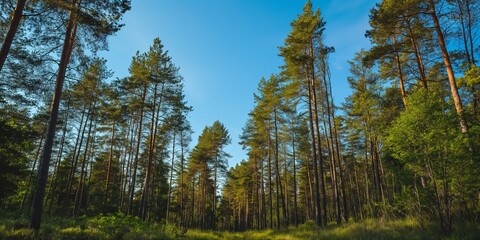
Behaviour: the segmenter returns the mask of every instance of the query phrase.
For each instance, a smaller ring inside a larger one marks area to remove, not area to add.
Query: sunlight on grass
[[[317,228],[314,223],[309,222],[298,227],[291,227],[287,229],[237,232],[219,231],[205,231],[190,229],[183,235],[178,227],[173,225],[163,226],[143,222],[138,219],[112,215],[87,219],[49,219],[42,227],[38,235],[39,239],[169,239],[218,240],[222,239],[231,240],[276,240],[331,239],[339,240],[348,239],[426,239],[477,239],[480,234],[480,225],[476,223],[457,223],[454,228],[455,232],[450,237],[445,237],[440,230],[438,224],[430,223],[420,223],[412,218],[408,218],[396,220],[370,219],[357,222],[346,223],[339,226],[331,222],[326,228]],[[0,239],[36,239],[33,231],[27,228],[24,220],[17,218],[0,219]]]
[[[422,228],[417,220],[410,218],[389,221],[380,219],[376,220],[372,219],[368,219],[360,222],[349,223],[338,226],[332,223],[325,228],[319,228],[309,225],[302,225],[297,228],[291,226],[287,229],[256,231],[249,231],[237,233],[204,231],[196,230],[189,230],[183,239],[195,239],[199,240],[210,239],[228,239],[237,240],[241,239],[264,240],[288,240],[319,239],[336,239],[340,240],[345,239],[418,239],[474,239],[480,235],[479,225],[463,226],[464,230],[460,230],[449,237],[444,237],[438,227],[434,224],[427,225]]]

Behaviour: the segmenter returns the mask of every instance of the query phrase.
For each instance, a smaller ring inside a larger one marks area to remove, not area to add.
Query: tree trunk
[[[51,208],[53,200],[52,194],[55,192],[57,186],[58,175],[63,154],[63,151],[65,143],[66,132],[67,132],[68,121],[69,111],[70,113],[69,103],[68,103],[65,116],[64,124],[62,132],[63,132],[62,135],[60,143],[60,147],[57,156],[54,173],[53,180],[50,184],[49,188],[47,195],[48,207],[51,213]]]
[[[108,195],[110,182],[111,174],[111,169],[113,158],[113,152],[115,133],[115,128],[116,122],[114,121],[112,125],[111,135],[110,144],[109,158],[108,163],[106,176],[106,180],[104,198],[103,203],[105,207],[108,200]]]
[[[400,59],[399,52],[397,51],[395,51],[395,59],[397,67],[397,73],[399,80],[399,82],[401,93],[403,104],[405,109],[407,109],[406,91],[405,90],[403,73],[401,64]],[[393,37],[394,44],[396,44],[396,37]]]
[[[174,129],[173,131],[172,152],[171,163],[170,172],[169,183],[167,199],[166,219],[167,223],[169,221],[169,217],[170,207],[171,196],[173,180],[174,165],[175,155],[175,140],[176,134]]]
[[[91,181],[93,165],[93,159],[94,161],[96,151],[95,150],[95,140],[96,134],[93,134],[90,152],[90,156],[88,158],[90,161],[87,162],[87,170],[89,166],[90,170],[85,173],[88,173],[88,180],[86,180],[86,190],[81,192],[81,201],[84,201],[84,211],[85,215],[88,215],[88,206],[89,202]],[[97,125],[97,120],[94,125],[93,132],[96,133]]]
[[[326,226],[327,222],[327,210],[325,185],[324,180],[325,180],[324,175],[324,171],[321,140],[319,120],[318,117],[318,108],[317,93],[315,81],[316,79],[315,74],[315,70],[314,57],[315,59],[313,48],[313,42],[310,42],[309,48],[310,64],[310,69],[309,69],[311,76],[311,94],[313,105],[313,115],[315,123],[316,138],[318,145],[318,155],[319,161],[318,165],[314,163],[314,167],[317,172],[317,165],[320,169],[319,177],[317,173],[317,175],[320,181],[321,200],[322,202],[321,206],[322,208],[322,220],[321,222],[322,226]]]
[[[87,135],[87,140],[84,152],[82,161],[80,177],[78,185],[75,196],[74,207],[72,215],[77,216],[81,203],[82,198],[81,197],[83,192],[84,186],[85,177],[87,170],[86,171],[86,166],[88,163],[88,155],[89,145],[92,140],[91,141],[91,136],[95,111],[96,104],[94,104],[92,109],[90,118],[89,129]]]
[[[121,209],[125,211],[125,208],[126,202],[128,198],[127,196],[129,192],[128,188],[127,187],[128,184],[131,171],[132,148],[134,141],[134,133],[136,132],[135,125],[134,117],[132,117],[131,120],[129,129],[127,130],[125,148],[125,154],[124,161],[126,161],[126,166],[124,169],[124,178],[122,187],[121,202]],[[128,154],[128,159],[127,157]]]
[[[34,162],[32,166],[30,175],[27,182],[26,190],[22,198],[22,201],[20,207],[22,210],[28,197],[28,208],[30,208],[33,199],[33,194],[30,190],[31,185],[35,183],[34,182],[36,176],[36,172],[38,173],[37,167],[37,163],[42,149],[44,139],[45,137],[46,130],[45,126],[42,132],[40,141],[37,148],[34,160]]]
[[[264,159],[263,157],[260,162],[261,165],[260,170],[260,178],[261,190],[262,200],[262,212],[263,224],[262,229],[265,229],[267,226],[267,214],[266,209],[267,211],[266,204],[265,188],[264,181],[264,162],[263,164]]]
[[[293,183],[294,203],[294,221],[295,227],[298,227],[298,211],[297,192],[297,187],[296,168],[296,157],[295,140],[296,142],[295,133],[295,127],[293,120],[294,121],[292,118],[292,130],[293,128],[292,135],[292,151],[293,171]]]
[[[43,203],[48,175],[49,166],[51,158],[52,149],[54,141],[60,103],[63,86],[65,78],[66,70],[73,47],[76,31],[76,15],[74,12],[79,6],[75,7],[77,0],[72,0],[71,4],[72,8],[69,15],[69,19],[67,24],[65,37],[56,82],[50,113],[50,117],[48,125],[47,135],[41,160],[39,173],[35,187],[35,192],[33,202],[33,208],[30,221],[30,228],[38,231],[41,224],[41,218],[43,207]]]
[[[421,58],[419,50],[416,39],[413,32],[411,24],[410,19],[406,19],[404,15],[403,17],[408,29],[407,29],[410,35],[409,37],[411,42],[417,65],[420,76],[420,80],[422,84],[423,88],[427,89],[428,91],[428,85],[425,74],[425,70],[423,62]]]
[[[285,226],[288,226],[288,222],[286,209],[285,198],[284,196],[282,183],[280,174],[279,161],[279,149],[278,136],[277,115],[277,111],[275,106],[273,110],[274,112],[274,120],[275,142],[275,159],[276,163],[275,168],[276,168],[277,188],[277,214],[279,214],[278,209],[278,204],[279,206],[278,199],[280,197],[282,209],[283,218]],[[277,228],[281,227],[280,226],[280,221],[278,221],[277,224]],[[277,216],[277,220],[279,220],[279,216]],[[278,192],[279,190],[280,195],[279,197]]]
[[[450,59],[445,42],[444,36],[437,16],[435,8],[435,4],[433,0],[429,0],[430,8],[430,14],[434,23],[435,28],[437,35],[443,58],[449,81],[451,91],[453,100],[454,101],[456,110],[458,115],[460,126],[462,133],[468,133],[468,126],[466,121],[464,115],[461,99],[458,91],[452,65]]]
[[[0,72],[2,71],[3,67],[8,55],[14,38],[19,26],[21,20],[23,16],[23,11],[26,4],[26,0],[18,0],[8,30],[3,42],[2,45],[0,52]]]
[[[150,188],[150,180],[152,173],[153,161],[155,144],[157,123],[156,118],[157,102],[156,104],[157,98],[157,91],[158,83],[155,82],[154,91],[151,122],[150,129],[150,136],[148,148],[148,158],[146,172],[144,182],[144,187],[142,193],[140,205],[140,213],[142,220],[145,220],[147,209],[148,196]],[[157,112],[158,116],[161,112]],[[168,208],[167,213],[168,215]]]
[[[269,211],[270,217],[270,228],[273,228],[273,207],[272,188],[272,179],[271,158],[270,139],[270,135],[268,138],[269,140],[267,150],[268,148],[268,173],[269,197],[269,203],[270,213]],[[268,132],[269,135],[269,129],[267,132]],[[270,126],[267,127],[270,128]]]
[[[180,227],[184,228],[184,213],[184,166],[184,144],[186,144],[182,141],[184,141],[183,131],[181,131],[180,134],[180,146],[181,150],[180,163]]]
[[[288,182],[289,184],[288,177],[288,167],[287,152],[286,145],[287,147],[287,142],[285,142],[284,147],[284,182],[285,190],[284,194],[282,194],[284,197],[285,206],[284,211],[285,211],[284,215],[285,219],[285,226],[288,227],[290,223],[290,219],[289,200],[289,194]]]
[[[307,73],[307,79],[306,77],[308,92],[308,102],[310,130],[312,150],[312,156],[313,162],[312,166],[314,177],[313,198],[313,202],[315,217],[315,221],[318,227],[322,225],[320,210],[319,185],[317,155],[317,150],[316,143],[314,122],[313,117],[312,100],[313,96],[311,83],[310,78]]]
[[[145,84],[144,86],[142,95],[141,100],[141,105],[139,115],[139,123],[137,137],[137,143],[135,152],[135,156],[133,164],[133,169],[131,185],[130,190],[129,202],[127,210],[127,215],[132,215],[133,213],[133,202],[134,194],[135,190],[136,176],[138,165],[139,154],[141,142],[143,120],[143,116],[145,101],[147,90],[147,85]]]
[[[87,114],[87,119],[84,120],[86,109],[87,104],[84,104],[84,106],[82,112],[82,116],[80,121],[80,125],[79,127],[74,149],[72,159],[70,164],[70,168],[67,181],[67,187],[65,193],[65,197],[63,201],[63,211],[65,215],[69,215],[67,210],[70,198],[70,194],[73,183],[74,178],[77,168],[78,160],[83,142],[84,137],[87,126],[88,118],[91,113],[89,108],[89,112]]]

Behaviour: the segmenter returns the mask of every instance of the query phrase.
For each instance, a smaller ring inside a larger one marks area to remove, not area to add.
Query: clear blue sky
[[[198,136],[206,125],[210,125],[216,120],[220,120],[228,129],[232,138],[232,144],[224,149],[233,156],[229,161],[229,166],[233,166],[247,156],[238,143],[242,129],[248,117],[248,113],[253,107],[253,94],[256,90],[258,82],[262,76],[268,77],[273,73],[278,73],[283,61],[278,55],[278,46],[282,46],[290,30],[290,23],[300,13],[306,1],[290,0],[132,0],[132,9],[124,17],[125,26],[114,36],[109,38],[109,52],[100,54],[108,60],[108,67],[115,72],[115,77],[128,76],[128,69],[132,57],[137,50],[142,52],[147,51],[155,37],[159,37],[175,63],[180,69],[180,74],[185,78],[185,91],[188,102],[194,109],[189,118],[194,132],[191,148],[196,144]],[[368,49],[370,45],[364,34],[368,27],[368,13],[377,0],[312,0],[314,8],[319,8],[326,23],[326,43],[337,50],[331,57],[332,87],[336,104],[341,102],[349,93],[346,77],[348,76],[348,62],[361,47]]]

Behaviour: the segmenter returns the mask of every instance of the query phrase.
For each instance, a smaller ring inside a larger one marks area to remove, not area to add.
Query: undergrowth
[[[457,223],[452,234],[448,236],[443,235],[441,229],[437,224],[420,222],[412,218],[393,220],[371,219],[339,225],[332,223],[324,228],[316,227],[313,222],[308,222],[297,227],[290,227],[286,229],[271,229],[259,231],[232,232],[226,231],[206,231],[190,229],[184,234],[178,226],[172,224],[144,222],[137,217],[126,216],[122,214],[116,214],[100,215],[93,217],[66,218],[45,216],[43,220],[41,230],[36,233],[28,227],[27,217],[15,213],[0,213],[0,239],[167,239],[187,239],[200,240],[231,239],[276,240],[283,239],[287,240],[314,239],[411,239],[479,239],[480,233],[480,225],[472,223]]]

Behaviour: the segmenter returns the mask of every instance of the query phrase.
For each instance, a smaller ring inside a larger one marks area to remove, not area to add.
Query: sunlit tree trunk
[[[435,4],[433,0],[429,0],[430,10],[430,14],[432,18],[437,35],[438,42],[441,49],[442,55],[447,73],[452,96],[458,116],[459,120],[460,126],[462,133],[468,133],[468,127],[467,123],[465,119],[464,112],[461,100],[456,83],[452,65],[450,59],[449,52],[448,54],[447,48],[444,37],[437,15],[435,8]]]
[[[397,67],[397,73],[399,80],[399,85],[400,87],[403,104],[405,109],[407,109],[406,91],[405,90],[404,77],[400,59],[400,56],[398,51],[395,51],[395,60]],[[394,44],[396,44],[396,35],[393,39]]]

